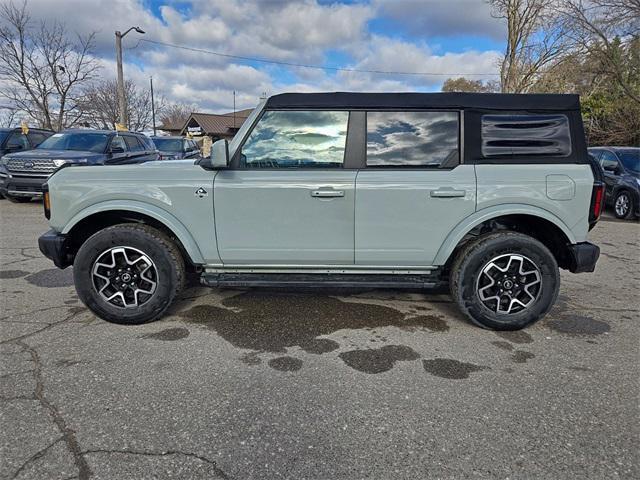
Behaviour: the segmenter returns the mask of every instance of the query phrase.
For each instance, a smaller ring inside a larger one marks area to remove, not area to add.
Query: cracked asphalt
[[[638,223],[603,219],[590,236],[603,250],[596,274],[563,275],[559,302],[545,320],[522,332],[498,333],[475,328],[458,313],[448,296],[396,291],[350,291],[295,292],[189,289],[161,322],[133,327],[112,325],[94,317],[78,302],[69,270],[59,271],[37,251],[36,238],[47,229],[40,204],[12,204],[0,201],[0,479],[250,479],[601,478],[640,478],[639,456],[640,332],[640,229]]]

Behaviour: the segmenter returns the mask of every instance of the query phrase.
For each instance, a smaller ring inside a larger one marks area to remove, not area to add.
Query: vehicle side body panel
[[[451,170],[425,169],[367,169],[359,171],[356,181],[355,234],[355,263],[369,265],[431,265],[447,236],[460,220],[473,214],[476,207],[476,179],[473,165],[460,165]]]
[[[220,257],[225,264],[312,264],[351,265],[354,261],[354,190],[356,171],[337,169],[315,170],[280,170],[276,169],[250,170],[238,170],[219,171],[214,184],[216,217],[215,221]]]
[[[126,210],[151,216],[165,225],[180,239],[192,262],[199,264],[210,263],[220,263],[215,236],[212,186],[215,173],[186,161],[172,162],[165,161],[140,165],[120,166],[67,167],[57,172],[48,182],[50,191],[56,192],[51,197],[51,228],[66,235],[81,220],[95,213],[113,210]],[[196,191],[201,189],[205,192],[197,196]]]
[[[500,206],[501,211],[511,204],[529,205],[534,210],[546,212],[549,219],[563,230],[573,243],[586,241],[588,230],[588,206],[591,198],[594,178],[590,167],[586,164],[553,164],[539,165],[530,164],[526,165],[476,165],[477,185],[477,210],[480,212],[491,207]]]

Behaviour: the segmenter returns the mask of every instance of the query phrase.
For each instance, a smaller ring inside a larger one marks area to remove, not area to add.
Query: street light
[[[120,119],[119,120],[120,124],[126,127],[127,123],[126,103],[125,98],[123,73],[122,58],[122,38],[126,36],[131,30],[135,30],[138,34],[145,34],[145,31],[136,25],[135,27],[131,27],[123,33],[119,31],[115,31],[116,41],[117,72],[117,82],[118,98]]]

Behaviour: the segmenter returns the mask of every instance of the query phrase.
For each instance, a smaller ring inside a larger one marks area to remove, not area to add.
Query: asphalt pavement
[[[14,204],[0,200],[0,478],[15,479],[342,479],[519,478],[580,479],[639,478],[640,318],[640,225],[604,217],[590,236],[603,249],[596,273],[574,275],[563,272],[559,302],[543,321],[521,332],[497,333],[474,327],[458,312],[449,296],[387,290],[299,292],[192,288],[186,291],[163,320],[141,326],[114,326],[95,317],[77,300],[70,269],[59,271],[37,251],[37,238],[47,227],[40,203]]]

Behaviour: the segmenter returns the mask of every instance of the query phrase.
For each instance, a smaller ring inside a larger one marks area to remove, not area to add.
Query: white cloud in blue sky
[[[287,91],[430,91],[439,90],[445,76],[400,76],[318,70],[270,65],[139,43],[141,38],[205,49],[233,55],[263,58],[289,62],[371,70],[446,73],[497,73],[497,60],[503,47],[504,27],[500,21],[491,17],[489,7],[484,0],[372,0],[368,1],[278,0],[200,0],[182,1],[126,0],[28,0],[29,9],[35,21],[56,19],[65,23],[68,29],[82,33],[97,31],[96,52],[105,66],[104,77],[115,75],[114,32],[137,24],[147,32],[143,37],[133,32],[124,39],[125,75],[144,86],[152,74],[155,87],[170,100],[197,104],[202,111],[229,111],[233,101],[232,91],[237,91],[236,103],[239,108],[254,106],[262,93],[272,94]]]

